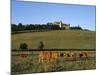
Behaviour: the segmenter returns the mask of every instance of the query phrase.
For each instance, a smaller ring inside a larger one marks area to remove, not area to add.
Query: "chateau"
[[[54,25],[58,25],[61,29],[69,29],[70,28],[70,24],[66,24],[61,21],[56,21],[52,24]]]

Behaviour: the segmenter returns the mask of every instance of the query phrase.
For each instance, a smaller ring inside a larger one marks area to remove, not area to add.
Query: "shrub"
[[[28,45],[25,43],[21,43],[20,45],[20,49],[28,49]]]
[[[38,47],[39,49],[43,49],[44,48],[44,44],[43,41],[40,41]]]

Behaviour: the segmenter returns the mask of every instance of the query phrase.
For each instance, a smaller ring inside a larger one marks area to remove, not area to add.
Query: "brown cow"
[[[86,58],[87,57],[87,53],[85,52],[81,52],[80,54],[79,52],[79,57],[82,58]]]
[[[60,52],[59,55],[61,57],[65,57],[66,55],[66,53],[62,52]]]
[[[38,59],[39,57],[39,62],[43,62],[45,60],[50,60],[51,54],[50,52],[46,51],[41,51],[39,54]]]
[[[39,61],[39,63],[45,61],[46,60],[50,62],[51,61],[55,61],[58,57],[58,52],[52,51],[43,51],[41,52],[40,52],[38,57]]]
[[[67,56],[68,61],[69,60],[73,60],[77,58],[77,53],[73,52],[70,52],[66,54]]]
[[[68,53],[67,52],[67,57],[72,57],[70,58],[76,57],[76,53],[72,52]]]
[[[56,61],[56,60],[59,56],[59,52],[55,51],[52,51],[51,54],[51,60]]]

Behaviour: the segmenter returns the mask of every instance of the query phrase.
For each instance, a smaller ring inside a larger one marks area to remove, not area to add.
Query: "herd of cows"
[[[63,59],[64,58],[66,60],[76,60],[80,59],[78,60],[87,59],[93,57],[95,57],[95,51],[32,51],[34,52],[28,51],[30,52],[26,51],[25,52],[24,51],[20,52],[13,52],[12,54],[16,57],[17,61],[17,62],[14,62],[18,64],[18,62],[18,60],[20,64],[22,61],[23,60],[28,60],[30,57],[30,55],[33,59],[35,56],[36,59],[34,60],[37,60],[37,63],[50,62],[54,62],[58,60],[59,59]]]
[[[74,60],[72,59],[83,58],[87,58],[88,57],[88,53],[86,52],[71,52],[73,51],[69,52],[71,51],[67,52],[69,51],[65,52],[53,51],[41,51],[41,53],[40,51],[38,55],[39,63],[42,62],[47,61],[51,62],[49,61],[55,61],[59,58],[64,57],[67,59]]]
[[[67,70],[65,71],[69,70],[84,69],[94,69],[95,67],[95,59],[96,55],[95,50],[81,50],[83,51],[73,50],[75,51],[71,50],[63,51],[64,50],[60,51],[52,51],[54,50],[50,51],[49,50],[47,51],[12,51],[12,72],[17,73],[22,73],[22,72],[24,73],[25,71],[25,74],[27,69],[27,72],[43,72],[58,71]]]

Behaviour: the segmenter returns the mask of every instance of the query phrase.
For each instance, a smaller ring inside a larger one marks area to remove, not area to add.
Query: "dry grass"
[[[45,45],[46,50],[47,49],[54,48],[58,48],[56,49],[60,48],[64,49],[65,47],[65,49],[72,48],[76,49],[79,48],[83,49],[84,48],[86,49],[91,48],[95,49],[96,39],[96,33],[92,31],[83,31],[75,30],[77,31],[73,30],[59,30],[57,31],[40,32],[32,32],[28,33],[16,34],[12,35],[12,41],[11,39],[12,43],[12,49],[18,49],[21,42],[22,44],[23,42],[28,44],[28,46],[30,49],[34,49],[38,48],[38,45],[40,41],[44,41]]]

